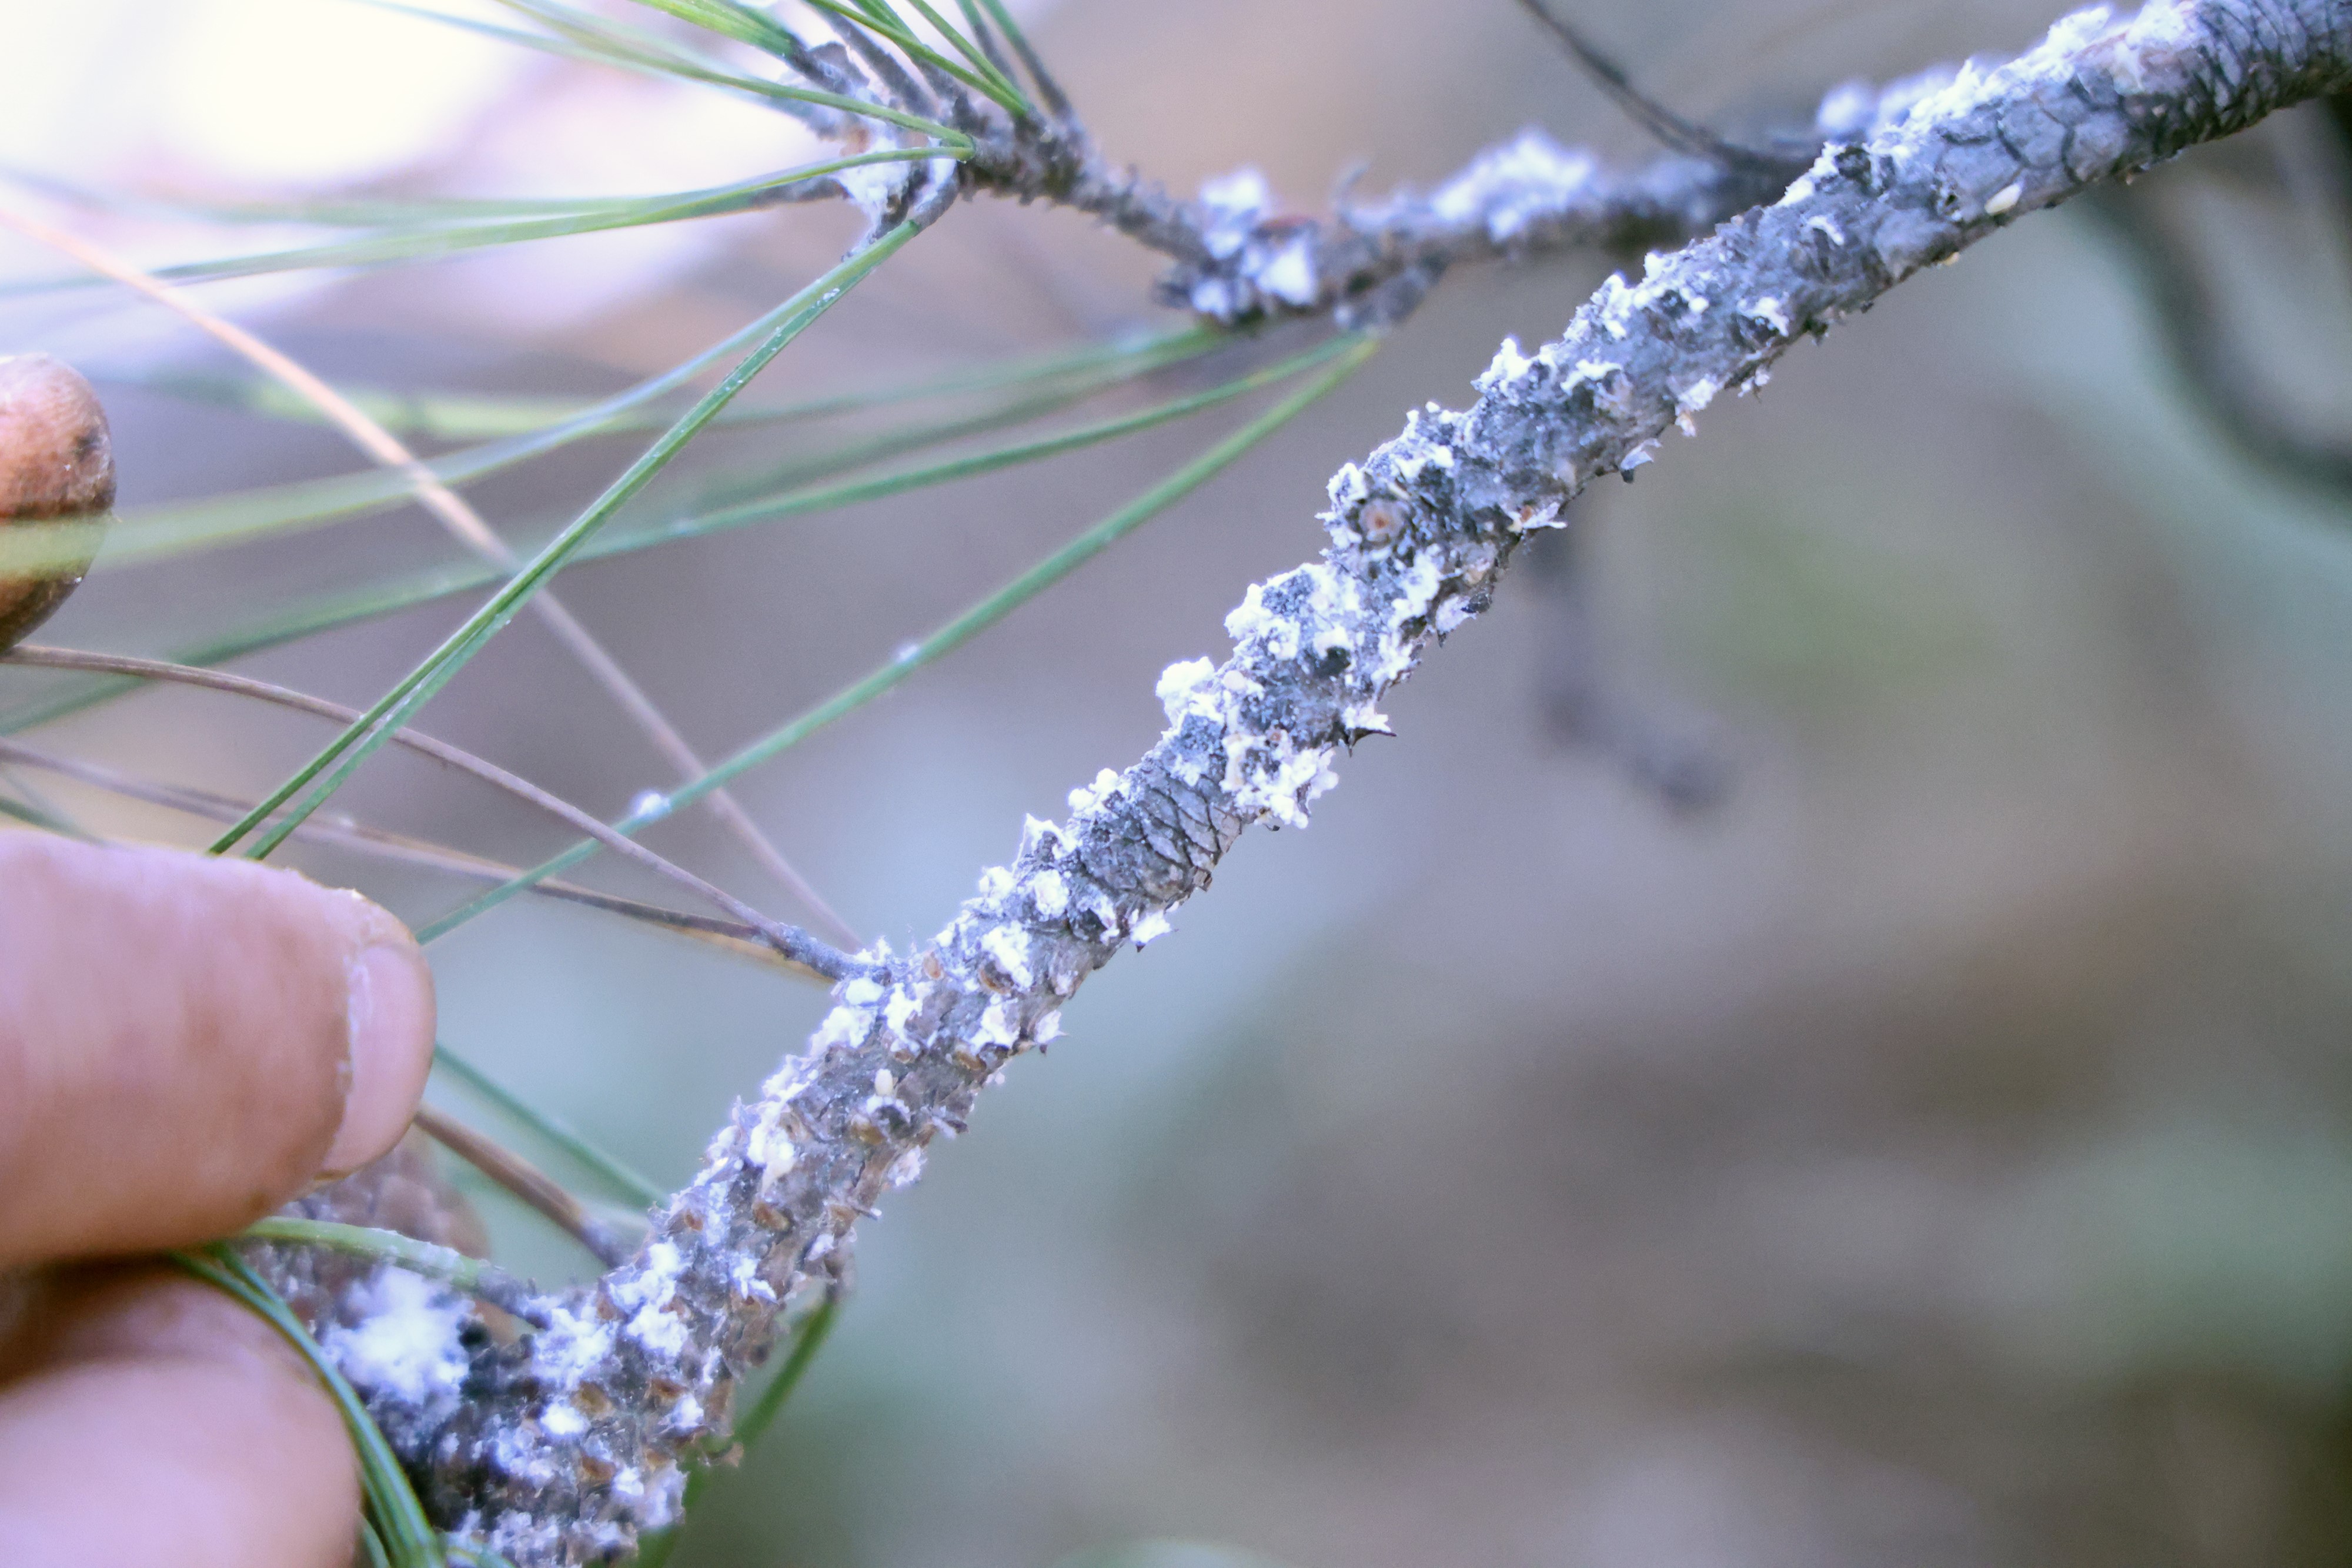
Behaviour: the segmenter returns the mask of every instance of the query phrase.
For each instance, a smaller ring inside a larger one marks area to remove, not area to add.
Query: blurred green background
[[[774,1436],[717,1489],[677,1563],[831,1568],[1202,1568],[1268,1559],[1302,1567],[2321,1564],[2352,1550],[2352,517],[2230,449],[2182,394],[2148,300],[2106,226],[2074,208],[2024,223],[1783,362],[1768,392],[1717,407],[1633,486],[1605,485],[1389,706],[1402,738],[1360,750],[1307,832],[1253,836],[1166,941],[1110,968],[861,1241],[856,1297]],[[746,780],[739,794],[861,931],[919,943],[1067,789],[1150,745],[1164,664],[1227,648],[1218,622],[1245,585],[1312,553],[1323,477],[1432,397],[1459,406],[1504,332],[1547,340],[1612,265],[1594,257],[1454,275],[1360,378],[1207,489],[956,657]],[[0,120],[0,159],[147,193],[426,192],[687,186],[764,165],[667,89],[485,66],[450,44],[335,52],[299,31],[330,5],[119,3],[71,21],[0,20],[41,114]],[[1508,0],[1072,0],[1026,16],[1103,147],[1181,189],[1248,162],[1306,211],[1358,160],[1370,187],[1433,179],[1527,122],[1631,160],[1650,152]],[[684,545],[565,576],[564,596],[712,757],[811,704],[1098,517],[1235,422],[1224,415],[963,486]],[[598,394],[703,347],[827,265],[855,233],[847,213],[793,207],[663,240],[625,236],[218,296],[331,379],[359,384]],[[666,1183],[824,1006],[815,990],[606,917],[521,900],[436,946],[446,1038]],[[760,390],[776,401],[1097,337],[1148,322],[1149,260],[1064,214],[985,204],[956,213],[780,361]],[[2352,423],[2345,151],[2309,110],[2136,185],[2233,296],[2224,326],[2284,420],[2320,434]],[[1829,86],[2027,45],[2055,12],[2031,3],[1591,2],[1576,12],[1662,98],[1731,129],[1803,121]],[[152,307],[91,291],[0,297],[1,347],[46,347],[90,370],[114,409],[126,506],[358,467],[331,436],[163,397],[142,381],[231,368]],[[273,545],[95,575],[43,640],[156,651],[236,610],[449,554],[413,509]],[[424,725],[609,816],[665,775],[608,703],[523,622],[431,706]],[[251,798],[325,738],[318,727],[198,693],[152,692],[41,732],[48,747]],[[519,861],[566,841],[520,809],[387,754],[339,802],[361,819]],[[445,605],[332,633],[242,667],[363,706],[455,622]],[[248,35],[287,51],[213,89],[263,127],[241,142],[145,102]],[[625,461],[608,444],[480,487],[495,521],[557,517]],[[424,101],[424,131],[342,166],[303,145],[337,113]],[[814,439],[733,434],[661,482],[647,515]],[[707,822],[681,817],[649,841],[782,914],[789,906]],[[422,923],[469,890],[305,851]],[[108,831],[202,842],[202,825],[44,785]],[[231,248],[103,212],[85,227],[153,259]],[[579,1260],[487,1197],[506,1256],[551,1279]],[[1714,804],[1676,810],[1640,778],[1667,766],[1726,782]],[[59,264],[9,241],[12,276],[54,276]]]

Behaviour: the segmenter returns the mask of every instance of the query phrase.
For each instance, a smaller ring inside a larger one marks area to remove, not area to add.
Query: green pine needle
[[[662,1204],[667,1195],[659,1186],[593,1143],[560,1117],[535,1105],[463,1055],[436,1041],[433,1064],[461,1082],[467,1088],[567,1155],[631,1201],[639,1211]]]
[[[520,30],[396,0],[354,0],[359,4],[434,23],[568,60],[614,68],[649,76],[685,79],[719,87],[763,101],[771,101],[763,89],[771,84],[742,77],[657,37],[567,7],[519,5],[512,0],[499,0],[551,28],[553,36]]]
[[[950,75],[1017,115],[1034,117],[1034,111],[1016,88],[996,77],[992,67],[982,76],[944,57],[922,42],[895,14],[876,6],[860,11],[838,0],[807,0],[812,6],[884,38],[908,57]],[[950,27],[942,29],[959,40],[962,36]]]
[[[798,39],[769,16],[734,0],[636,0],[636,3],[667,14],[717,34],[745,43],[789,61],[803,52]]]
[[[781,190],[849,169],[880,163],[967,157],[964,148],[882,149],[823,162],[721,187],[644,197],[583,201],[547,216],[512,216],[502,221],[470,224],[418,222],[374,236],[161,267],[152,276],[168,282],[213,281],[294,271],[441,260],[473,250],[633,227],[649,226],[739,214],[772,204]]]
[[[167,1256],[182,1269],[236,1299],[276,1327],[311,1367],[341,1410],[360,1458],[366,1520],[388,1568],[446,1568],[441,1544],[386,1437],[369,1416],[356,1391],[331,1362],[281,1295],[228,1245],[216,1243],[194,1251],[173,1251]]]
[[[378,1262],[394,1265],[418,1274],[441,1281],[467,1294],[479,1295],[497,1287],[486,1283],[487,1264],[457,1249],[425,1242],[395,1231],[290,1217],[274,1216],[253,1222],[237,1239],[319,1247]]]
[[[89,842],[100,841],[56,814],[38,806],[5,796],[0,796],[0,814],[33,829]]]
[[[349,198],[247,202],[155,196],[85,185],[43,171],[0,163],[0,179],[46,195],[59,204],[114,215],[179,222],[196,221],[225,227],[295,225],[325,228],[375,229],[555,215],[647,201],[646,196]]]
[[[1211,389],[1068,431],[866,479],[792,489],[751,503],[605,534],[581,550],[576,565],[721,531],[860,503],[1037,460],[1169,423],[1307,369],[1330,352],[1327,345]],[[497,570],[478,560],[462,560],[356,589],[318,596],[174,653],[173,663],[208,666],[369,618],[393,613],[499,580]],[[140,687],[137,680],[100,675],[75,682],[58,695],[0,714],[0,735],[37,727]],[[1185,332],[1161,341],[1103,379],[1107,385],[1162,363],[1191,358],[1223,338]],[[858,450],[858,456],[884,455],[930,436],[969,434],[1002,421],[1000,411],[975,419],[943,423],[878,437]],[[796,471],[803,475],[840,465],[827,454]],[[1055,392],[1016,405],[1015,413],[1064,400]]]
[[[1051,106],[1065,111],[1068,106],[1042,60],[1001,0],[980,0]]]
[[[584,543],[649,481],[777,354],[859,281],[920,231],[911,219],[824,275],[770,316],[776,323],[766,339],[731,373],[683,416],[589,507],[364,716],[211,846],[214,853],[227,852],[286,807],[247,853],[262,859],[340,789],[364,761],[468,663]]]
[[[71,552],[103,539],[109,564],[126,564],[243,541],[394,505],[414,496],[414,485],[405,476],[379,468],[330,478],[147,510],[112,523],[0,531],[0,571],[19,573],[69,567],[83,558]],[[798,297],[667,371],[588,407],[554,425],[429,461],[424,465],[445,484],[467,484],[589,437],[628,427],[646,407],[674,394],[708,369],[758,341],[826,280],[822,278]]]
[[[602,541],[593,559],[602,559],[675,540],[700,538],[759,523],[835,509],[1039,461],[1173,422],[1290,378],[1328,360],[1347,340],[1335,338],[1297,355],[1205,390],[1065,431],[874,477],[819,486],[803,486],[728,507],[692,514],[667,523],[632,529]]]
[[[104,539],[103,570],[155,561],[198,550],[236,545],[369,514],[412,499],[414,484],[403,475],[379,468],[126,512],[108,526],[90,525],[90,536],[52,541],[59,528],[0,533],[0,571],[28,572],[70,565],[79,559],[71,552]],[[754,423],[811,418],[924,398],[1078,381],[1087,390],[1107,387],[1209,351],[1227,340],[1220,333],[1196,329],[1151,339],[1139,345],[1086,350],[862,394],[847,394],[769,411],[730,408],[716,423]],[[428,460],[423,465],[443,483],[458,488],[590,438],[661,425],[647,410],[718,360],[756,340],[765,319],[705,352],[626,392],[569,413],[557,423]]]
[[[953,128],[870,101],[740,75],[640,30],[629,28],[557,0],[498,0],[499,4],[538,21],[556,35],[554,39],[494,28],[460,17],[383,0],[369,2],[476,31],[500,35],[524,47],[570,43],[553,51],[579,57],[583,54],[607,64],[716,86],[757,98],[824,107],[892,124],[936,138],[946,146],[969,149],[970,139]]]
[[[907,402],[1025,385],[1108,367],[1108,384],[1209,350],[1229,340],[1221,329],[1197,326],[1156,333],[1139,342],[1094,343],[939,377],[784,404],[761,406],[739,401],[719,418],[720,425],[782,424]],[[580,399],[447,392],[403,392],[345,386],[339,392],[390,432],[405,437],[449,442],[489,440],[533,433],[584,414],[591,406]],[[268,379],[164,375],[105,377],[188,400],[305,424],[324,423],[315,405]],[[642,411],[604,423],[604,432],[660,427],[669,416]],[[152,508],[121,515],[135,526],[157,516]]]
[[[840,1305],[840,1296],[828,1291],[795,1331],[793,1345],[784,1364],[737,1424],[733,1437],[747,1450],[756,1446],[796,1390],[835,1323]],[[688,1501],[695,1498],[694,1481],[688,1480]]]
[[[1034,108],[1016,83],[996,66],[970,37],[943,18],[927,0],[908,0],[931,26],[966,57],[974,69],[1002,89],[997,100],[1005,103],[1017,114],[1033,119],[1036,118]]]
[[[516,1568],[509,1559],[489,1549],[467,1545],[445,1537],[442,1548],[453,1560],[464,1563],[471,1568]]]
[[[634,833],[773,758],[897,685],[915,671],[948,654],[1216,475],[1351,375],[1377,349],[1377,340],[1350,333],[1327,344],[1321,352],[1338,355],[1339,363],[979,603],[843,691],[667,796],[662,813],[625,817],[612,825],[621,833]],[[419,940],[430,943],[535,884],[591,857],[599,847],[593,840],[584,840],[417,931]]]

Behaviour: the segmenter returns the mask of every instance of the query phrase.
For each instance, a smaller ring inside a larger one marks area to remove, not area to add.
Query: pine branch
[[[903,122],[942,120],[966,142],[947,158],[847,170],[799,183],[784,193],[795,201],[835,194],[860,206],[878,230],[946,182],[957,195],[989,193],[1081,210],[1173,262],[1156,289],[1161,301],[1225,325],[1327,315],[1347,327],[1394,325],[1411,312],[1446,268],[1460,263],[1591,247],[1622,254],[1687,241],[1734,214],[1773,197],[1812,157],[1812,143],[1759,152],[1692,132],[1675,153],[1633,171],[1614,171],[1532,129],[1481,152],[1429,193],[1401,191],[1369,205],[1344,203],[1327,219],[1277,211],[1263,179],[1249,169],[1208,184],[1197,200],[1186,201],[1102,157],[1024,37],[1010,34],[1048,113],[1022,113],[1018,99],[977,97],[910,47],[911,38],[846,0],[811,0],[835,20],[835,67],[858,93],[899,111]],[[903,125],[896,133],[900,155],[940,145]],[[871,128],[860,124],[843,146],[863,153]],[[1591,62],[1616,70],[1570,33]],[[989,36],[982,28],[973,50],[984,59]]]
[[[1402,191],[1369,204],[1344,204],[1327,220],[1279,213],[1263,179],[1250,170],[1208,183],[1199,201],[1181,202],[1131,171],[1104,162],[1075,127],[1055,125],[1003,138],[982,137],[960,173],[969,188],[1083,210],[1175,262],[1157,286],[1160,300],[1226,324],[1334,313],[1343,325],[1391,326],[1411,313],[1442,273],[1456,264],[1591,248],[1628,255],[1647,246],[1683,243],[1732,214],[1776,195],[1805,159],[1779,171],[1675,153],[1630,172],[1607,171],[1590,152],[1564,148],[1536,128],[1483,152],[1427,193]]]
[[[1171,664],[1158,685],[1170,726],[1139,763],[1073,792],[1067,823],[1028,822],[1013,864],[992,870],[932,944],[910,958],[870,950],[802,1056],[790,1059],[712,1139],[702,1172],[658,1214],[646,1246],[592,1286],[544,1302],[551,1328],[519,1341],[417,1331],[418,1352],[451,1375],[407,1381],[443,1391],[416,1402],[391,1384],[368,1389],[371,1411],[407,1460],[435,1519],[527,1567],[613,1560],[677,1515],[686,1459],[724,1437],[732,1392],[772,1343],[785,1301],[841,1269],[858,1218],[919,1173],[927,1143],[957,1131],[1006,1059],[1055,1038],[1066,1000],[1126,943],[1150,943],[1252,823],[1303,826],[1343,748],[1388,727],[1377,706],[1432,644],[1483,610],[1528,531],[1558,525],[1562,506],[1591,479],[1640,467],[1670,426],[1684,427],[1722,391],[1760,385],[1782,352],[2020,217],[2352,80],[2352,0],[2156,0],[2128,23],[2093,11],[2061,22],[2039,47],[1990,73],[1969,69],[1861,141],[1832,145],[1780,200],[1651,265],[1638,286],[1614,277],[1535,356],[1505,343],[1467,412],[1415,412],[1401,434],[1330,481],[1329,545],[1318,559],[1253,589],[1226,621],[1234,655]]]

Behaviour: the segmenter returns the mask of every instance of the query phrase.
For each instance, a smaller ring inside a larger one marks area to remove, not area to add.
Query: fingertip
[[[362,898],[274,868],[158,849],[104,849],[26,833],[0,833],[0,1263],[176,1245],[231,1231],[327,1176],[352,1169],[394,1145],[412,1113],[432,1061],[434,1003],[431,972],[415,941],[391,915]]]
[[[344,1001],[341,1113],[317,1175],[323,1179],[339,1178],[390,1151],[413,1119],[432,1064],[436,1021],[436,987],[428,959],[405,925],[389,912],[353,890],[327,887],[296,871],[240,860],[200,861],[215,873],[246,881],[236,896],[284,904],[304,919],[306,911],[336,937]],[[182,867],[192,858],[169,850],[142,851]]]
[[[0,1511],[13,1563],[172,1563],[176,1568],[345,1568],[359,1515],[358,1467],[339,1411],[308,1366],[271,1326],[208,1286],[152,1266],[75,1271],[52,1284],[39,1322],[21,1333],[12,1378],[0,1388]]]
[[[424,954],[407,930],[383,910],[352,894],[349,899],[362,906],[362,931],[347,969],[348,1083],[341,1119],[324,1162],[324,1175],[340,1177],[385,1154],[396,1144],[413,1118],[431,1067],[436,1016],[434,977]]]

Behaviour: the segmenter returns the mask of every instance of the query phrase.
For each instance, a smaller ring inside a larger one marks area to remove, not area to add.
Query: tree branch
[[[1027,201],[1045,200],[1089,214],[1175,263],[1157,285],[1160,301],[1227,324],[1334,313],[1343,325],[1392,326],[1412,311],[1444,271],[1459,263],[1591,248],[1621,253],[1683,241],[1775,194],[1811,155],[1777,169],[1675,153],[1633,172],[1608,172],[1590,152],[1564,148],[1536,128],[1486,150],[1428,193],[1401,191],[1369,204],[1342,204],[1328,220],[1278,213],[1265,181],[1252,169],[1208,183],[1198,201],[1181,202],[1134,172],[1109,165],[1076,126],[1021,127],[982,137],[961,174],[969,188]]]
[[[1049,120],[1011,117],[950,82],[937,98],[919,88],[877,41],[852,26],[840,30],[874,74],[854,90],[916,114],[941,113],[974,143],[970,156],[953,166],[957,191],[1051,203],[1087,213],[1174,263],[1156,288],[1160,301],[1227,324],[1334,314],[1343,326],[1391,326],[1411,313],[1440,275],[1454,264],[1591,247],[1622,254],[1685,241],[1777,193],[1812,159],[1812,149],[1759,152],[1717,144],[1672,154],[1634,171],[1607,171],[1590,152],[1564,148],[1538,129],[1483,151],[1431,192],[1400,191],[1367,205],[1345,202],[1326,220],[1276,211],[1265,180],[1251,169],[1207,183],[1198,200],[1185,201],[1102,156],[1080,124],[1061,110]],[[931,162],[863,168],[781,189],[780,201],[841,194],[885,222],[944,172]]]
[[[1780,200],[1651,265],[1638,286],[1613,277],[1539,353],[1502,346],[1467,413],[1414,412],[1402,434],[1330,481],[1329,545],[1318,559],[1251,590],[1226,622],[1234,655],[1171,664],[1159,684],[1169,728],[1142,761],[1072,793],[1067,823],[1028,822],[1013,864],[992,870],[932,944],[910,958],[875,948],[813,1038],[713,1137],[701,1173],[657,1215],[646,1246],[596,1283],[545,1303],[551,1328],[510,1343],[457,1324],[471,1309],[449,1297],[415,1315],[416,1375],[382,1377],[365,1392],[437,1520],[526,1566],[611,1560],[677,1513],[685,1459],[724,1433],[735,1385],[770,1347],[785,1301],[842,1266],[856,1219],[919,1174],[930,1139],[961,1130],[979,1092],[1008,1058],[1055,1037],[1061,1006],[1125,944],[1150,942],[1252,823],[1301,826],[1343,748],[1389,727],[1376,706],[1431,644],[1483,610],[1527,531],[1557,525],[1561,506],[1587,481],[1642,465],[1670,425],[1689,423],[1721,391],[1756,386],[1799,337],[1820,334],[1898,283],[2030,213],[2352,79],[2352,0],[2156,0],[2129,23],[2093,11],[2062,21],[2039,47],[1990,73],[1969,69],[1863,141],[1832,145]]]

